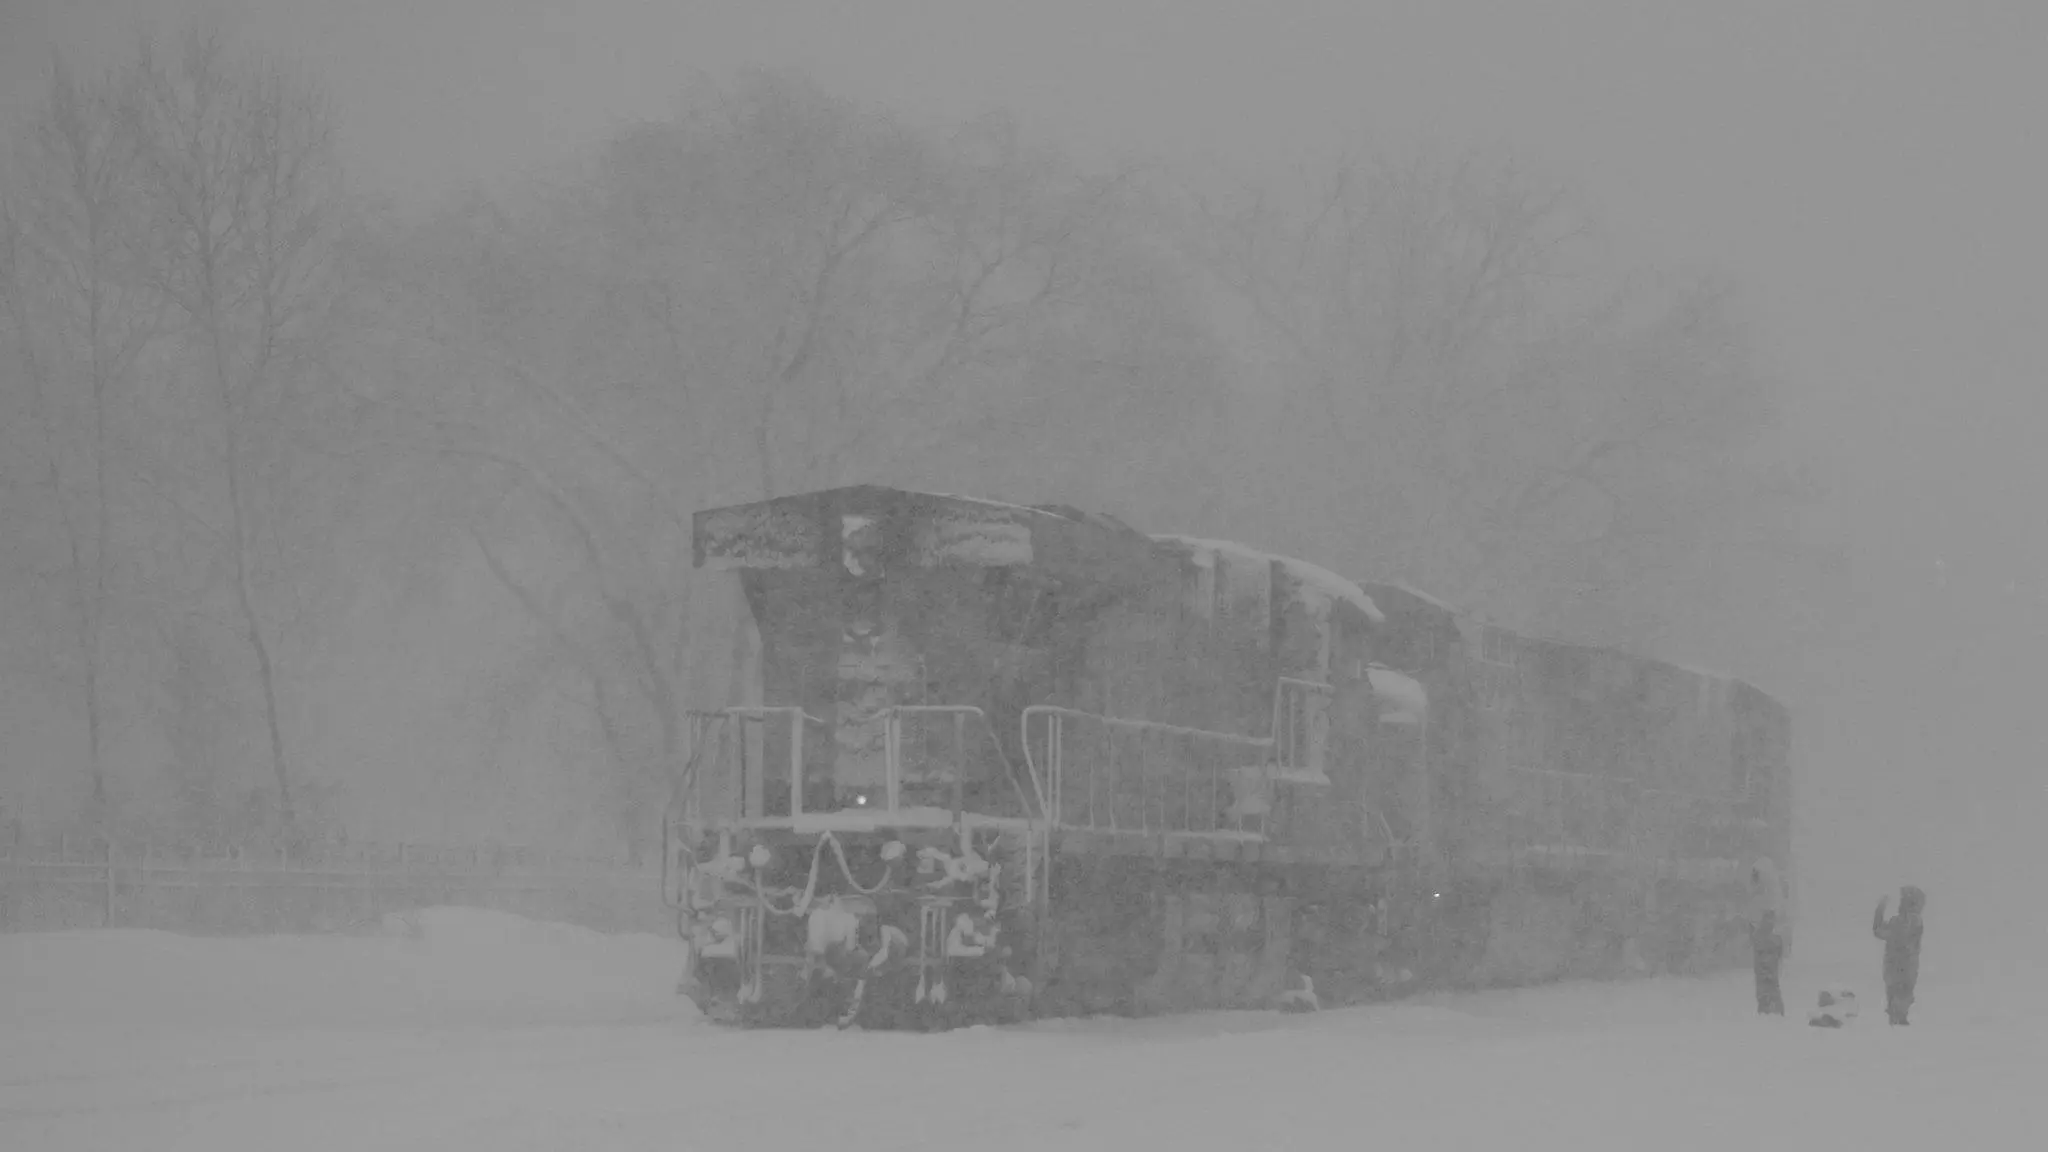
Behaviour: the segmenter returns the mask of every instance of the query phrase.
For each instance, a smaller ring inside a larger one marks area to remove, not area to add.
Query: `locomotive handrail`
[[[750,719],[764,718],[769,715],[781,715],[800,714],[806,722],[820,726],[829,726],[829,721],[810,714],[800,706],[784,705],[759,705],[755,706],[733,706],[711,710],[688,710],[684,715],[692,717],[711,717],[735,715]]]
[[[681,885],[687,883],[689,870],[679,868],[679,852],[688,850],[694,870],[696,847],[677,839],[677,824],[688,825],[700,816],[700,771],[707,747],[704,730],[708,721],[726,719],[723,712],[686,711],[685,715],[692,725],[688,756],[675,780],[667,810],[662,821],[661,880],[664,905],[682,912],[686,900]],[[720,730],[722,741],[724,730],[722,724]]]
[[[671,884],[672,874],[676,872],[676,849],[674,843],[674,818],[664,818],[662,822],[661,864],[661,889],[664,906],[680,910],[682,903],[679,886]]]
[[[1386,837],[1388,842],[1390,855],[1397,854],[1404,848],[1412,847],[1413,840],[1396,836],[1390,824],[1382,813],[1376,808],[1368,808],[1367,813],[1370,818],[1377,821]]]
[[[1597,785],[1616,787],[1635,785],[1643,796],[1689,800],[1731,806],[1739,804],[1747,798],[1747,792],[1722,794],[1655,787],[1643,784],[1640,777],[1620,777],[1591,773],[1522,765],[1505,765],[1505,771],[1590,781]]]
[[[1212,738],[1246,747],[1269,748],[1275,743],[1271,737],[1253,737],[1176,725],[1163,722],[1140,720],[1092,713],[1060,706],[1046,705],[1035,705],[1022,710],[1025,720],[1034,715],[1045,714],[1101,721],[1107,725],[1135,730],[1148,730],[1188,736]]]
[[[1327,783],[1323,767],[1317,761],[1313,711],[1308,709],[1306,701],[1311,696],[1324,697],[1326,704],[1334,699],[1336,690],[1333,684],[1294,677],[1282,676],[1276,678],[1272,707],[1271,726],[1275,766],[1284,771],[1313,773],[1313,780]],[[1298,740],[1295,722],[1298,715],[1304,729]]]
[[[889,810],[896,811],[900,804],[902,742],[900,718],[905,715],[950,715],[955,717],[955,753],[964,753],[965,739],[959,722],[970,716],[979,720],[1014,792],[1026,812],[1042,815],[1046,812],[1045,790],[1033,770],[1030,783],[1038,804],[1034,810],[1031,796],[1026,794],[993,726],[982,708],[972,705],[896,705],[883,710],[886,721],[886,762],[885,788]],[[954,781],[954,808],[957,816],[962,806],[961,791],[963,782],[957,769]]]
[[[704,733],[707,720],[724,720],[723,713],[688,711],[685,715],[692,725],[688,755],[674,783],[668,808],[662,821],[661,880],[664,905],[682,913],[686,901],[682,888],[696,864],[695,845],[686,845],[677,839],[677,825],[691,823],[699,814],[699,775],[707,744]],[[692,869],[682,869],[678,867],[680,850],[690,851]],[[683,919],[678,919],[678,932],[686,931]]]
[[[1035,781],[1041,777],[1046,781],[1045,811],[1049,827],[1063,824],[1064,756],[1061,740],[1066,718],[1098,722],[1108,729],[1179,736],[1268,752],[1276,746],[1273,737],[1254,737],[1161,722],[1104,715],[1055,705],[1034,705],[1024,709],[1020,716],[1020,739],[1027,765]],[[1031,751],[1031,721],[1038,716],[1048,717],[1048,764],[1041,769]]]
[[[828,721],[810,714],[800,706],[780,705],[740,705],[711,710],[689,710],[684,713],[690,719],[720,719],[735,718],[764,722],[775,716],[787,718],[790,727],[791,818],[802,816],[802,774],[805,724],[830,727]],[[754,795],[765,781],[761,778],[748,776],[744,769],[744,745],[742,745],[742,765],[739,802],[742,817],[764,806]]]
[[[954,715],[957,745],[963,755],[967,742],[961,729],[968,718],[978,720],[1022,809],[1029,815],[1044,812],[1044,788],[1034,776],[1030,794],[1025,791],[984,710],[975,705],[895,705],[875,713],[885,723],[885,777],[888,810],[896,811],[901,805],[902,761],[902,721],[905,716]],[[804,747],[802,731],[805,724],[829,728],[832,722],[813,715],[797,706],[759,705],[688,711],[684,714],[693,721],[722,721],[730,719],[761,721],[784,717],[790,725],[790,820],[804,817],[802,786]],[[677,782],[676,799],[671,802],[670,819],[685,818],[695,809],[701,774],[698,767],[708,745],[699,730],[694,736],[687,763]],[[757,781],[741,763],[739,809],[742,816],[763,816]],[[955,814],[961,803],[959,778],[955,780]],[[1037,808],[1033,808],[1033,793],[1038,797]]]
[[[1645,796],[1691,800],[1723,805],[1736,805],[1746,798],[1743,794],[1718,795],[1711,793],[1666,789],[1644,786],[1641,790]]]

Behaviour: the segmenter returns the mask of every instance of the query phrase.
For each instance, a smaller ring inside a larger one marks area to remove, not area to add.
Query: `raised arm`
[[[1885,911],[1887,899],[1881,899],[1875,910],[1872,926],[1874,936],[1882,940],[1888,938]]]

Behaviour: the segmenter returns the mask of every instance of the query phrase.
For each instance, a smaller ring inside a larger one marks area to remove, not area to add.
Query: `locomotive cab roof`
[[[840,565],[858,577],[869,563],[907,563],[923,567],[956,564],[1027,571],[1062,584],[1140,584],[1154,577],[1160,558],[1150,539],[1114,518],[1058,505],[1032,506],[956,495],[863,485],[803,493],[698,511],[693,518],[694,566],[712,569],[826,569]]]
[[[1484,621],[1423,592],[1398,584],[1353,581],[1310,562],[1225,540],[1142,533],[1115,517],[1059,504],[1025,505],[971,496],[858,484],[700,510],[693,517],[694,566],[711,569],[824,569],[842,565],[858,577],[868,555],[884,564],[906,562],[923,567],[957,563],[999,569],[1074,589],[1093,587],[1108,595],[1161,580],[1165,564],[1271,563],[1303,594],[1317,601],[1346,605],[1376,626],[1386,627],[1391,612],[1396,632],[1409,631],[1400,618],[1463,631]],[[1647,657],[1531,636],[1489,623],[1519,646],[1550,651],[1578,650],[1669,669],[1770,700],[1768,694],[1739,679]]]

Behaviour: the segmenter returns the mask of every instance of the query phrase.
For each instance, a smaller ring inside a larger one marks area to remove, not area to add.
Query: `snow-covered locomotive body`
[[[1545,652],[1401,589],[1366,589],[1310,564],[1221,541],[1145,536],[1110,518],[863,486],[698,513],[696,563],[732,575],[730,643],[699,627],[692,638],[727,667],[695,688],[725,705],[692,712],[691,751],[668,816],[667,891],[693,944],[689,989],[712,1014],[768,1022],[914,1023],[1027,1012],[1160,1011],[1267,1004],[1310,979],[1326,998],[1383,993],[1426,979],[1523,980],[1587,968],[1586,913],[1648,938],[1640,905],[1696,911],[1715,878],[1693,858],[1709,849],[1731,869],[1758,854],[1754,827],[1713,846],[1632,826],[1627,851],[1549,832],[1617,801],[1515,788],[1603,730],[1575,718],[1579,688],[1554,701],[1534,664],[1497,661],[1505,643]],[[1749,697],[1736,690],[1701,708],[1739,715]],[[1755,751],[1756,772],[1781,782],[1783,757]]]
[[[1746,683],[1610,650],[1531,639],[1469,617],[1406,589],[1369,584],[1364,586],[1389,619],[1379,641],[1390,662],[1421,669],[1430,691],[1427,762],[1430,844],[1440,865],[1422,926],[1432,977],[1470,983],[1520,983],[1567,976],[1597,978],[1647,971],[1688,971],[1739,962],[1747,943],[1742,924],[1762,905],[1775,909],[1789,932],[1791,843],[1790,716],[1780,703]]]

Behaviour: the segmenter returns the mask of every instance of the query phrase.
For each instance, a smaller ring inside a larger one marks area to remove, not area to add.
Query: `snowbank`
[[[359,1028],[398,1025],[508,1026],[639,1022],[690,1013],[672,994],[682,959],[678,940],[647,935],[614,936],[477,909],[442,907],[387,917],[378,932],[363,936],[190,937],[161,931],[116,930],[0,935],[0,1032],[107,1025],[123,1027]]]

